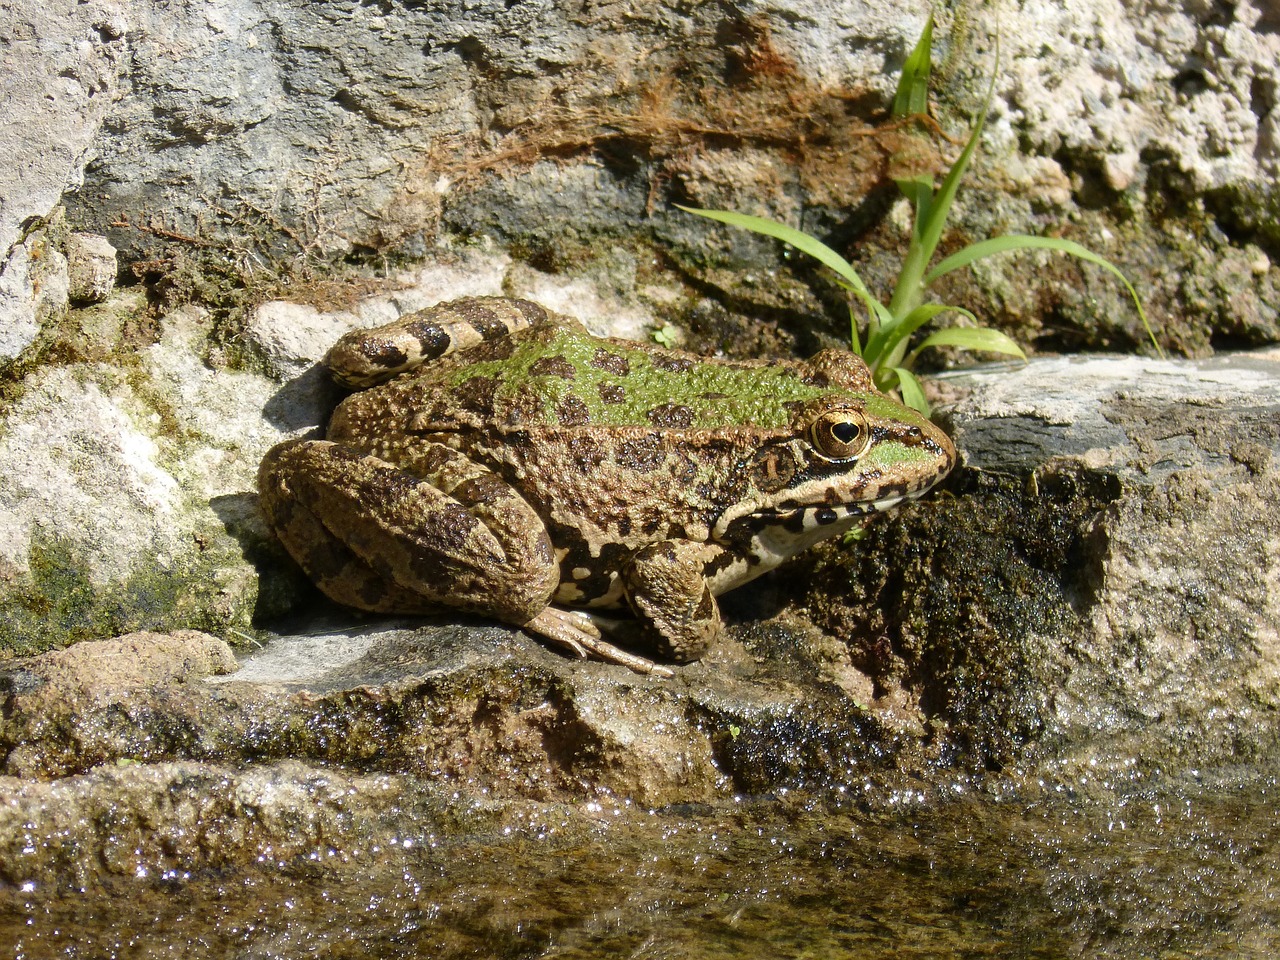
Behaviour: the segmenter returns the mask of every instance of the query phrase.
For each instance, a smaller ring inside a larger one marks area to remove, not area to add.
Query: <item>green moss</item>
[[[1045,692],[1062,686],[1060,650],[1083,640],[1092,593],[1100,577],[1092,544],[1098,514],[1120,495],[1115,476],[1064,467],[1032,479],[961,469],[946,484],[957,496],[939,496],[868,527],[867,536],[850,550],[819,545],[799,578],[811,585],[807,605],[818,623],[848,643],[853,663],[884,689],[908,689],[937,726],[938,744],[962,762],[996,767],[1013,759],[1042,734],[1053,715]]]
[[[1255,181],[1237,183],[1207,195],[1206,206],[1232,238],[1255,243],[1267,252],[1273,261],[1280,260],[1280,191],[1272,182]]]
[[[0,657],[30,655],[80,642],[140,630],[202,629],[212,632],[249,630],[259,600],[255,577],[246,575],[242,589],[228,588],[221,572],[231,569],[240,552],[238,546],[223,533],[224,543],[216,543],[168,565],[136,565],[122,581],[106,584],[95,583],[88,574],[89,566],[81,549],[67,538],[47,535],[33,537],[29,557],[29,574],[15,578],[15,585],[0,602]]]

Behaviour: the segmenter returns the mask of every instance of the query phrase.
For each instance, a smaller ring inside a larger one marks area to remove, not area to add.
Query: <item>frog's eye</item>
[[[855,459],[865,453],[871,442],[871,431],[864,415],[856,409],[844,408],[825,412],[818,416],[810,426],[809,437],[817,452],[824,457],[838,461]]]

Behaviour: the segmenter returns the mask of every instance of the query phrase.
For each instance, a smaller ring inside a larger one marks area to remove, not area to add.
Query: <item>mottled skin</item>
[[[327,358],[336,380],[359,390],[337,407],[325,441],[291,441],[273,448],[262,464],[259,483],[267,520],[296,560],[331,598],[373,612],[418,613],[450,608],[483,614],[527,628],[583,656],[589,653],[646,672],[671,672],[604,641],[594,620],[560,607],[630,608],[643,640],[676,662],[698,659],[721,631],[715,596],[758,576],[801,549],[928,489],[950,470],[956,454],[948,438],[927,420],[875,391],[864,363],[852,354],[829,349],[804,362],[710,360],[648,344],[592,337],[578,324],[526,301],[479,297],[440,305],[384,327],[343,337]]]

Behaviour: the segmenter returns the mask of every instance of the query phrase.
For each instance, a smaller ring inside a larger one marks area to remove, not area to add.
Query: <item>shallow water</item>
[[[739,803],[727,809],[638,810],[631,807],[526,807],[492,835],[440,839],[403,835],[375,850],[322,851],[300,863],[263,865],[247,874],[123,881],[109,891],[42,897],[39,891],[0,890],[0,946],[2,955],[27,958],[152,957],[687,957],[691,958],[866,957],[1273,957],[1280,946],[1280,824],[1275,777],[1204,782],[1192,778],[1161,789],[1084,796],[1059,789],[1028,799],[959,790],[943,801],[903,793],[874,813],[791,799]]]

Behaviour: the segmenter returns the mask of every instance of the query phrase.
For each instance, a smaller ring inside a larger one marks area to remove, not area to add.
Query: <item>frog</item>
[[[825,348],[806,360],[709,358],[652,343],[593,335],[582,323],[526,299],[470,297],[434,305],[377,328],[346,333],[324,358],[334,381],[351,392],[335,407],[324,436],[287,439],[266,453],[258,474],[259,499],[269,527],[318,588],[336,603],[375,615],[472,614],[511,624],[574,656],[595,658],[661,678],[705,656],[724,631],[717,597],[768,572],[793,555],[926,493],[951,471],[957,452],[946,433],[924,416],[878,391],[863,360],[845,349]]]

